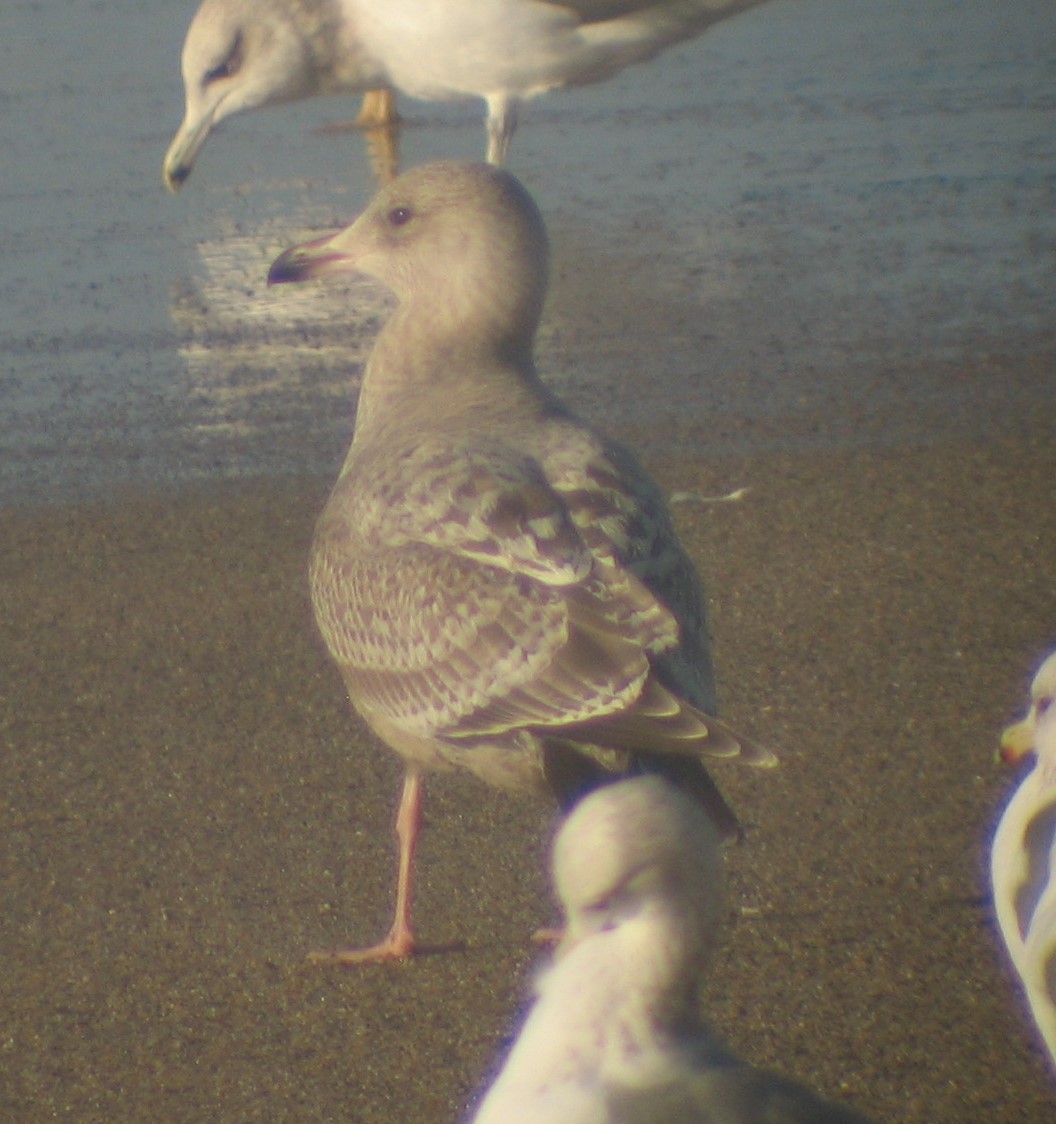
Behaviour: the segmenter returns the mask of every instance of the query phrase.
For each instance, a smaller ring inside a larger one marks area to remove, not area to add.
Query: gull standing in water
[[[486,103],[487,160],[498,165],[505,161],[521,102],[553,89],[602,81],[633,63],[649,60],[668,46],[699,34],[712,24],[758,4],[760,0],[376,0],[203,0],[187,32],[181,63],[185,89],[185,116],[164,158],[163,178],[172,191],[187,180],[209,131],[223,119],[245,110],[322,95],[379,89],[398,90],[418,99],[447,101],[479,97]]]
[[[396,917],[388,937],[373,949],[333,954],[344,961],[403,957],[414,951],[410,899],[423,770],[458,767],[504,789],[553,792],[564,802],[615,776],[642,770],[665,773],[700,800],[724,835],[736,834],[737,821],[701,763],[701,757],[736,757],[752,765],[774,765],[772,753],[736,737],[707,713],[716,706],[703,596],[694,567],[675,535],[663,494],[630,452],[578,420],[543,384],[534,367],[533,346],[547,284],[548,241],[538,209],[516,178],[490,165],[446,162],[416,168],[385,187],[350,228],[287,251],[271,266],[269,284],[339,273],[365,273],[390,287],[400,304],[378,337],[363,379],[351,448],[314,534],[309,579],[316,619],[358,712],[405,763],[406,775],[397,823],[400,857]]]
[[[1032,683],[1030,709],[1023,720],[1007,728],[1002,735],[1000,754],[1007,762],[1015,762],[1033,751],[1036,760],[1033,768],[1021,782],[998,823],[991,850],[991,874],[995,908],[1001,934],[1014,967],[1021,980],[1035,1021],[1050,1057],[1056,1065],[1056,651],[1042,663]]]
[[[719,932],[723,908],[723,871],[719,837],[711,820],[696,805],[659,777],[640,777],[611,784],[583,798],[556,835],[552,858],[553,880],[566,916],[566,932],[551,964],[537,980],[537,999],[500,1073],[479,1108],[473,1124],[771,1124],[864,1124],[865,1118],[849,1108],[822,1100],[795,1082],[753,1068],[733,1055],[697,1015],[698,986]]]

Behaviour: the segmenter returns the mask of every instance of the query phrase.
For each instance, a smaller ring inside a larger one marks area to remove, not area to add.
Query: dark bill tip
[[[190,165],[179,165],[174,168],[166,168],[164,174],[164,179],[165,185],[170,192],[174,193],[178,192],[190,176],[192,169]]]
[[[292,247],[283,253],[272,263],[267,276],[267,285],[304,281],[316,277],[325,272],[330,264],[341,259],[341,255],[336,253],[320,253],[310,244]]]
[[[267,277],[267,285],[271,286],[277,284],[302,281],[308,263],[300,247],[294,247],[282,253],[270,266]]]

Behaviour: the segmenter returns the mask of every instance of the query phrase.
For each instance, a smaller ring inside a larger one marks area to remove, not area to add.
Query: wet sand
[[[347,970],[306,964],[308,950],[376,939],[387,925],[393,868],[389,831],[399,767],[353,720],[312,626],[303,570],[310,530],[328,481],[219,483],[176,495],[124,496],[109,506],[6,510],[0,550],[5,678],[0,687],[4,908],[0,915],[3,1120],[457,1120],[465,1114],[520,1014],[532,957],[531,930],[556,918],[541,871],[552,809],[491,793],[468,778],[437,778],[428,786],[417,922],[425,942],[465,944],[399,967]],[[741,1053],[890,1121],[1038,1121],[1052,1116],[1054,1086],[997,946],[984,873],[984,845],[1012,778],[991,763],[998,729],[1018,712],[1036,658],[1056,637],[1054,446],[1048,431],[1030,440],[834,453],[648,461],[667,488],[713,495],[750,488],[739,503],[679,503],[678,523],[709,584],[723,708],[728,720],[784,748],[783,768],[763,776],[725,765],[715,772],[751,830],[731,853],[730,923],[705,1001],[715,1023]]]

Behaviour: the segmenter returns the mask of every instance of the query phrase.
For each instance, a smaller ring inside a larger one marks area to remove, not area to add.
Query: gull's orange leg
[[[363,95],[360,111],[353,121],[337,122],[321,126],[315,131],[321,133],[342,132],[357,128],[364,132],[367,146],[368,158],[378,183],[383,185],[394,179],[399,171],[399,128],[401,121],[397,108],[395,91],[387,89],[370,89]]]
[[[310,953],[309,959],[315,962],[334,962],[354,964],[401,960],[406,959],[413,955],[417,946],[411,923],[415,851],[421,823],[422,789],[422,777],[418,769],[407,767],[395,825],[399,851],[396,905],[393,923],[388,935],[379,943],[369,948]]]
[[[363,96],[360,111],[352,124],[356,127],[365,129],[369,128],[388,127],[396,124],[400,120],[396,107],[396,98],[393,91],[383,88],[368,90]]]

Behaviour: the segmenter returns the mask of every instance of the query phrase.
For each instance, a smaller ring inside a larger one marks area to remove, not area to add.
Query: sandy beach
[[[402,967],[344,970],[306,964],[307,951],[376,938],[387,923],[393,870],[390,830],[399,766],[354,720],[312,627],[303,569],[310,528],[328,483],[318,480],[216,484],[174,495],[125,496],[108,505],[5,511],[0,560],[6,676],[0,698],[5,906],[0,918],[5,1024],[0,1115],[9,1120],[459,1120],[482,1087],[523,1007],[534,951],[528,934],[556,916],[541,871],[553,810],[493,793],[467,778],[438,777],[428,785],[418,917],[422,938],[443,950]],[[991,761],[998,729],[1019,710],[1035,658],[1054,637],[1056,526],[1050,499],[1056,452],[1048,432],[1018,441],[871,452],[649,462],[666,488],[712,497],[747,487],[739,502],[678,504],[678,525],[708,582],[725,717],[783,749],[783,767],[762,776],[729,765],[715,770],[750,831],[730,853],[731,889],[725,942],[704,999],[716,1025],[742,1054],[890,1121],[1040,1121],[1053,1111],[1052,1081],[996,942],[983,865],[989,831],[1013,778]]]

